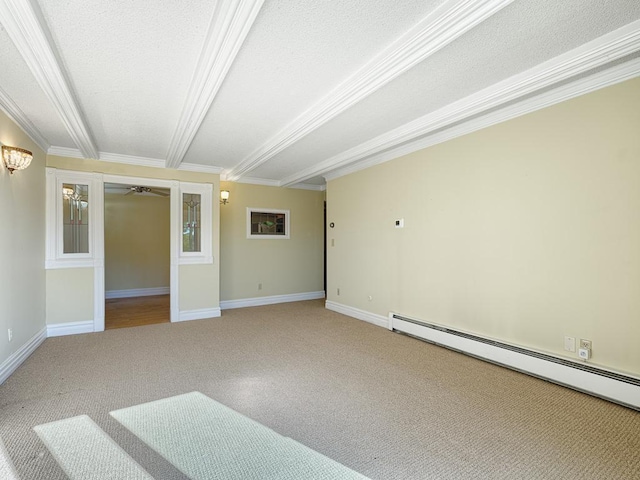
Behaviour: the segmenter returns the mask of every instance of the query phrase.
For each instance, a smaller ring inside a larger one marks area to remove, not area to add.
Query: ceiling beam
[[[281,186],[290,186],[314,177],[324,175],[337,169],[353,170],[350,166],[371,157],[373,163],[369,162],[363,168],[424,148],[433,143],[423,141],[425,136],[454,124],[483,113],[558,83],[602,66],[640,50],[640,20],[639,20],[529,69],[403,125],[281,180]],[[556,103],[576,95],[566,91],[564,96],[556,97]],[[611,79],[604,75],[600,88],[611,84]],[[531,110],[521,110],[521,115],[542,107],[531,107]],[[577,91],[584,93],[582,84],[576,83]],[[470,133],[468,129],[458,129],[460,135]],[[450,139],[454,137],[441,134],[440,138]],[[391,151],[395,152],[395,157],[388,158]],[[629,73],[621,70],[621,76]],[[488,126],[477,121],[477,125]]]
[[[447,45],[512,2],[514,0],[447,0],[408,31],[401,36],[370,61],[325,96],[227,173],[228,180],[235,180],[261,165],[327,122],[376,91]]]
[[[264,0],[218,0],[193,77],[182,112],[168,150],[166,161],[166,168],[178,168],[202,123],[234,60],[261,8]]]
[[[42,89],[51,102],[71,137],[81,151],[85,158],[98,158],[98,151],[80,108],[56,56],[55,49],[41,17],[29,0],[0,0],[0,16],[3,20],[3,26]]]
[[[49,142],[46,140],[35,126],[26,116],[13,100],[0,87],[0,107],[10,119],[20,127],[45,153],[49,147]]]

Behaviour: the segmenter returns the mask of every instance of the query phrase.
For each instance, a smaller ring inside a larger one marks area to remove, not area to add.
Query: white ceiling
[[[0,107],[50,154],[159,167],[222,173],[228,180],[305,188],[322,188],[326,178],[333,178],[596,89],[640,75],[640,1],[630,0],[317,0],[194,0],[187,3],[150,0],[0,0]]]

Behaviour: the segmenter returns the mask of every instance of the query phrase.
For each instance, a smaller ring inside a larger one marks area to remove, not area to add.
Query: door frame
[[[179,266],[180,246],[178,242],[180,235],[180,182],[173,180],[165,180],[149,178],[107,174],[102,174],[102,184],[98,208],[104,213],[104,184],[109,183],[132,185],[130,184],[142,185],[154,188],[165,188],[170,190],[170,322],[179,322],[180,311],[179,306]],[[104,277],[105,273],[104,230],[104,214],[102,214],[102,221],[97,224],[98,229],[97,236],[99,240],[96,246],[96,265],[100,265],[100,268],[96,266],[94,286],[94,296],[95,318],[94,331],[104,331],[105,323],[105,282]]]

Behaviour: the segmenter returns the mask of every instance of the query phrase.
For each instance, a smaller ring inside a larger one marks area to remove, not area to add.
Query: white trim
[[[4,383],[9,376],[41,345],[47,337],[47,329],[43,328],[17,350],[8,357],[0,366],[0,384]]]
[[[13,100],[9,97],[5,91],[0,88],[0,107],[11,120],[16,123],[45,153],[49,147],[49,143],[41,134],[32,122],[27,117]]]
[[[320,299],[325,299],[325,291],[316,291],[314,292],[310,292],[270,296],[220,301],[220,310],[260,306],[284,303]]]
[[[57,146],[50,146],[47,151],[47,154],[55,156],[75,158],[84,159],[84,156],[80,150],[76,148],[72,148]]]
[[[428,134],[505,104],[539,90],[611,62],[640,49],[640,20],[638,20],[563,54],[466,97],[338,154],[281,180],[281,186],[288,186],[319,175],[325,175],[333,170],[343,167],[406,143]],[[606,82],[599,87],[608,86]],[[329,178],[337,178],[333,175]]]
[[[99,152],[100,160],[106,162],[124,164],[157,168],[164,168],[165,164],[164,160],[147,157],[136,156],[104,152]]]
[[[181,322],[186,321],[206,319],[220,317],[221,315],[221,308],[208,308],[206,309],[199,309],[183,311],[180,311],[178,319],[172,322]]]
[[[0,2],[0,18],[3,18],[3,25],[9,36],[45,94],[49,99],[71,137],[86,157],[91,158],[98,158],[98,151],[92,138],[86,122],[73,93],[57,60],[54,46],[39,19],[31,3],[27,1],[15,2],[6,2]]]
[[[94,241],[93,239],[95,261],[94,270],[94,332],[105,331],[105,304],[104,300],[105,282],[105,266],[104,262],[105,258],[104,233],[104,180],[102,174],[97,174],[99,177],[99,182],[94,182],[94,190],[97,190],[94,196],[98,208],[94,209],[92,220],[93,224]]]
[[[242,177],[232,181],[236,183],[259,185],[263,186],[282,187],[280,180],[257,178],[259,177]],[[296,183],[298,184],[287,185],[288,188],[321,191],[326,191],[326,185],[319,185],[303,183]],[[223,181],[227,181],[231,182],[232,180],[227,179],[227,172],[222,171],[220,179]]]
[[[388,318],[384,316],[376,314],[332,301],[325,301],[325,307],[329,310],[361,320],[384,328],[388,328]]]
[[[391,312],[389,318],[392,328],[424,339],[431,342],[456,350],[539,377],[620,403],[640,409],[640,387],[621,381],[528,355],[454,335],[446,332],[422,326],[399,319],[394,319]]]
[[[169,146],[166,164],[167,168],[177,168],[183,159],[195,135],[199,129],[233,62],[265,0],[216,1],[213,17],[208,29],[203,48],[200,54],[198,61],[177,126]]]
[[[320,185],[303,183],[299,183],[297,184],[289,185],[288,188],[299,189],[317,191],[325,191],[326,189],[326,184]]]
[[[99,154],[99,160],[105,162],[141,166],[153,168],[165,168],[165,160],[147,157],[119,154],[101,151]],[[83,155],[77,148],[73,148],[54,146],[50,146],[42,149],[49,155],[64,157],[84,159]],[[222,174],[223,168],[221,167],[188,163],[182,163],[178,169],[179,170],[213,174]],[[0,108],[2,105],[2,98],[0,94]]]
[[[94,320],[89,320],[87,321],[82,321],[65,323],[51,324],[47,324],[46,329],[47,337],[53,337],[89,333],[94,333]]]
[[[163,287],[143,288],[133,289],[113,290],[105,292],[105,299],[128,298],[148,296],[165,295],[170,294],[170,288],[169,286]]]
[[[266,179],[255,177],[242,177],[234,181],[237,183],[251,184],[258,185],[278,187],[280,186],[280,182],[278,180],[270,179]],[[223,180],[228,181],[232,181],[227,178],[226,172],[223,176]]]
[[[235,180],[269,160],[316,129],[387,84],[425,59],[448,45],[456,39],[512,2],[512,0],[484,0],[480,1],[448,0],[426,16],[422,20],[392,43],[379,54],[303,113],[237,165],[230,170],[228,176],[229,180]]]
[[[466,122],[459,124],[452,128],[446,129],[400,146],[380,153],[326,174],[325,179],[329,181],[394,159],[445,141],[530,113],[590,92],[634,78],[640,75],[640,59],[635,59],[541,94]]]
[[[290,210],[286,210],[254,207],[246,207],[246,239],[290,239],[291,234],[290,229]],[[273,235],[251,234],[251,214],[254,213],[260,213],[285,214],[285,220],[284,229],[285,227],[284,235]]]
[[[207,165],[203,165],[191,163],[182,162],[178,168],[178,170],[199,172],[200,173],[221,174],[224,168],[220,167]]]

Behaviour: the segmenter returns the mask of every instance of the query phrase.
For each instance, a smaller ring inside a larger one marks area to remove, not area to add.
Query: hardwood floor
[[[160,295],[156,296],[151,296],[127,298],[109,299],[105,300],[105,329],[112,329],[146,325],[161,323],[168,323],[170,320],[170,295]]]

